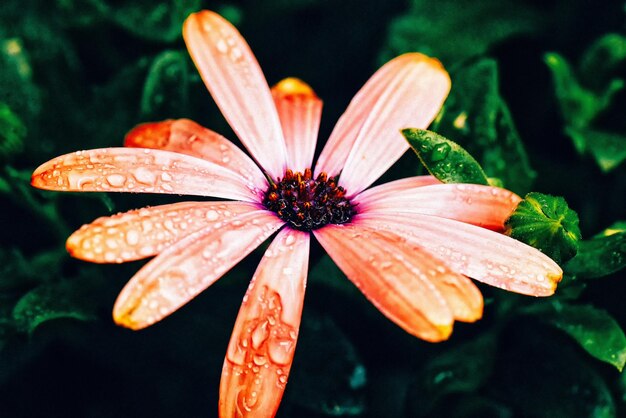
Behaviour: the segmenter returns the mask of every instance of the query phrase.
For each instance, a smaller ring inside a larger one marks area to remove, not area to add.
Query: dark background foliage
[[[320,137],[323,142],[355,92],[383,62],[402,52],[417,50],[439,57],[452,74],[453,90],[436,130],[469,150],[488,173],[522,195],[531,190],[564,197],[579,216],[583,241],[556,296],[546,301],[515,295],[481,285],[486,301],[484,320],[472,325],[458,324],[450,342],[431,344],[413,338],[389,322],[354,289],[318,246],[314,246],[301,335],[291,377],[278,417],[626,417],[626,381],[618,370],[626,360],[624,292],[625,227],[617,223],[610,237],[590,239],[612,223],[626,220],[626,97],[621,80],[626,76],[625,3],[617,1],[565,0],[370,0],[155,1],[147,0],[5,0],[0,3],[0,315],[0,417],[215,417],[219,377],[227,343],[241,300],[262,252],[256,251],[212,287],[169,318],[141,333],[115,327],[109,315],[116,295],[143,262],[120,265],[94,265],[71,259],[64,251],[64,240],[73,230],[101,215],[180,199],[140,195],[65,194],[34,191],[28,185],[30,174],[39,164],[55,156],[80,149],[119,146],[125,133],[137,123],[185,116],[235,139],[207,92],[187,55],[179,32],[186,14],[204,8],[218,11],[238,27],[255,52],[270,84],[292,75],[309,82],[325,103]],[[416,156],[407,154],[387,177],[413,175],[423,171]]]

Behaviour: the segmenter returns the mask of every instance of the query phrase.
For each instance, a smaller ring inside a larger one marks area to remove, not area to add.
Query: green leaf
[[[447,350],[443,352],[425,364],[414,383],[409,390],[409,404],[408,409],[412,416],[429,416],[428,412],[432,410],[439,401],[447,395],[454,393],[475,393],[486,382],[493,368],[496,349],[496,340],[494,334],[485,334],[480,337]]]
[[[590,305],[554,304],[555,314],[546,320],[551,324],[565,332],[577,341],[584,350],[594,357],[604,362],[611,364],[621,371],[626,363],[626,336],[617,321],[605,311]]]
[[[454,142],[434,132],[426,130],[413,128],[408,128],[401,131],[407,141],[422,163],[431,174],[444,183],[467,183],[489,185],[488,179],[481,167],[471,155],[460,146]]]
[[[608,172],[614,169],[626,159],[626,136],[620,135],[615,133],[599,131],[591,128],[578,130],[571,127],[566,127],[565,131],[572,139],[577,148],[586,148],[593,157],[603,172]]]
[[[575,256],[578,249],[578,242],[582,237],[578,226],[579,220],[577,213],[569,208],[564,198],[533,192],[526,195],[505,223],[506,229],[506,234],[538,249],[559,263],[565,262]]]
[[[23,42],[20,38],[0,39],[0,79],[0,96],[3,102],[10,107],[12,111],[28,124],[30,122],[40,114],[42,102],[40,92],[33,80],[33,70],[30,58],[25,49]]]
[[[155,41],[172,42],[180,38],[182,34],[181,30],[183,22],[190,13],[200,10],[202,8],[201,0],[168,0],[170,1],[152,2],[119,2],[120,5],[111,10],[111,16],[113,21],[139,37]]]
[[[289,397],[292,402],[309,410],[330,416],[354,416],[362,413],[365,408],[365,399],[363,391],[367,382],[367,375],[366,370],[357,353],[356,349],[347,337],[329,316],[322,315],[308,308],[303,316],[296,358],[297,367],[293,368],[291,373]]]
[[[528,157],[518,133],[508,107],[500,95],[497,63],[491,59],[482,59],[459,68],[451,74],[453,87],[442,112],[431,128],[446,137],[452,138],[476,158],[488,176],[499,178],[505,187],[520,194],[528,192],[536,174],[530,165]]]
[[[41,285],[26,294],[18,301],[13,310],[13,317],[19,329],[24,332],[31,333],[39,326],[44,323],[55,319],[68,318],[84,321],[94,320],[94,316],[87,301],[89,299],[84,293],[84,289],[79,288],[80,285],[72,281],[62,281],[64,282],[45,284]]]
[[[578,278],[596,278],[605,276],[616,272],[626,267],[626,230],[624,230],[624,222],[622,221],[609,228],[590,240],[580,241],[577,255],[567,263],[564,267],[565,272]]]
[[[12,156],[21,152],[24,147],[24,139],[26,135],[26,127],[17,115],[13,112],[9,106],[4,103],[0,102],[0,159],[7,160]]]
[[[149,120],[157,120],[182,116],[188,107],[189,76],[188,59],[187,54],[176,51],[164,51],[155,58],[148,72],[144,86],[141,102],[141,110],[142,118]]]
[[[520,3],[504,3],[497,0],[484,0],[479,2],[470,0],[413,0],[409,11],[392,22],[387,39],[386,46],[380,59],[381,63],[405,52],[419,51],[439,58],[448,66],[474,56],[483,54],[493,45],[513,36],[535,31],[543,25],[542,15],[535,9]]]
[[[609,33],[596,40],[590,47],[586,49],[580,61],[579,72],[584,83],[593,89],[602,89],[607,80],[611,78],[616,69],[626,60],[626,38],[622,35],[614,33]]]

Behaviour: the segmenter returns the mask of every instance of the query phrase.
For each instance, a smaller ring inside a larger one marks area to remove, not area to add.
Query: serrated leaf
[[[610,314],[591,305],[571,305],[558,303],[555,307],[555,314],[546,320],[556,327],[562,330],[576,340],[584,350],[594,357],[604,362],[611,364],[621,371],[626,363],[626,336],[620,326]]]
[[[146,77],[141,100],[141,116],[147,120],[157,120],[182,116],[188,106],[188,91],[189,71],[187,54],[176,51],[164,51],[154,59]]]
[[[616,272],[626,267],[626,231],[623,223],[617,223],[616,227],[610,228],[604,231],[603,235],[597,236],[590,240],[580,241],[577,255],[564,266],[564,271],[568,274],[581,278],[596,278],[605,276]]]
[[[482,59],[459,68],[451,74],[453,87],[442,112],[431,128],[446,137],[452,138],[476,158],[488,176],[499,178],[505,187],[520,194],[528,192],[536,174],[530,165],[528,157],[509,110],[499,93],[498,65],[491,59]]]
[[[26,127],[18,116],[13,112],[9,106],[4,103],[0,102],[0,159],[6,160],[22,151],[24,147],[24,139],[26,135]]]
[[[408,128],[401,131],[407,141],[429,173],[444,183],[467,183],[489,185],[488,178],[476,160],[466,151],[456,143],[434,132],[426,130],[413,128]]]
[[[526,195],[505,223],[506,229],[506,234],[538,249],[559,263],[567,261],[576,255],[581,234],[579,227],[579,219],[577,213],[569,208],[564,198],[533,192]]]
[[[485,53],[494,44],[512,36],[531,32],[543,25],[542,16],[536,9],[520,3],[503,3],[496,0],[486,0],[478,2],[470,0],[413,0],[409,11],[392,22],[387,38],[386,47],[379,61],[385,62],[393,57],[409,51],[419,51],[437,57],[448,65]]]
[[[55,319],[68,318],[85,321],[94,319],[94,315],[89,310],[89,306],[85,299],[83,294],[84,290],[80,289],[80,284],[70,281],[56,283],[44,284],[32,290],[19,299],[13,310],[12,316],[18,328],[24,332],[31,333],[42,324]]]

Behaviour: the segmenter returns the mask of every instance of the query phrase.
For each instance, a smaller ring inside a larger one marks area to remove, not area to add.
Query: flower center
[[[293,173],[290,169],[286,170],[284,178],[274,182],[270,181],[270,186],[264,196],[263,203],[266,208],[276,213],[278,217],[287,222],[294,228],[303,231],[311,231],[322,227],[330,223],[335,224],[340,224],[348,222],[356,212],[355,205],[346,198],[344,188],[337,185],[337,177],[329,178],[322,172],[313,180],[311,169],[307,168],[303,174],[299,172]]]

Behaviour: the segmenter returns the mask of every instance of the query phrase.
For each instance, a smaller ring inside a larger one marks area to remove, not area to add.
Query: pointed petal
[[[393,215],[408,214],[416,213],[444,217],[494,230],[500,231],[504,230],[504,223],[522,199],[514,193],[501,188],[472,184],[440,184],[423,187],[414,187],[407,181],[404,187],[391,183],[381,185],[365,191],[354,199],[361,213],[366,212],[384,213]]]
[[[32,175],[31,184],[37,188],[60,191],[157,193],[207,196],[258,202],[262,193],[239,175],[216,164],[197,158],[168,151],[131,148],[106,148],[77,152],[60,156],[41,165]]]
[[[119,263],[137,260],[156,255],[171,245],[194,232],[207,228],[219,228],[233,216],[237,216],[250,212],[258,211],[258,207],[250,203],[228,201],[230,202],[184,202],[134,210],[108,217],[102,217],[89,224],[83,226],[69,237],[66,244],[67,250],[73,257],[96,263]]]
[[[443,296],[429,278],[407,259],[399,244],[397,237],[351,224],[337,225],[330,224],[313,232],[315,236],[330,256],[346,275],[383,314],[412,335],[430,341],[440,341],[448,338],[452,330],[453,316]]]
[[[132,129],[126,136],[124,145],[128,147],[160,149],[181,153],[200,158],[218,165],[237,173],[261,190],[267,190],[267,181],[258,166],[238,147],[222,136],[188,119],[178,119],[159,122],[141,124]]]
[[[351,195],[355,195],[373,182],[381,175],[408,149],[408,145],[399,132],[401,128],[410,127],[426,128],[439,111],[450,89],[450,78],[438,61],[418,53],[410,53],[398,57],[384,65],[365,85],[354,98],[333,132],[318,161],[315,174],[324,171],[330,175],[337,175],[343,167],[340,183]]]
[[[536,296],[548,296],[554,293],[557,283],[562,279],[562,270],[555,262],[538,250],[502,234],[472,225],[439,217],[416,214],[400,218],[389,214],[362,213],[354,221],[363,226],[392,232],[414,242],[445,262],[453,270],[490,285],[515,292]]]
[[[311,168],[321,118],[322,102],[307,84],[296,78],[286,78],[272,88],[272,92],[282,127],[287,152],[289,169],[302,172],[307,168]]]
[[[286,168],[286,151],[280,124],[267,82],[254,55],[241,35],[230,23],[214,12],[204,10],[189,16],[183,25],[183,36],[190,54],[207,87],[221,111],[241,141],[262,168],[275,178],[283,176]]]
[[[219,417],[274,417],[283,394],[293,359],[299,328],[306,284],[310,237],[308,233],[285,228],[278,235],[268,249],[260,263],[244,298],[231,338],[224,363],[220,388]]]
[[[160,320],[178,309],[212,284],[247,255],[256,248],[284,223],[272,213],[262,209],[231,217],[219,227],[215,225],[192,234],[166,249],[136,273],[119,295],[115,304],[113,314],[116,323],[132,329],[144,328]]]
[[[400,71],[387,80],[387,88],[372,107],[360,130],[344,166],[339,182],[350,194],[354,195],[367,187],[385,172],[408,148],[408,144],[398,130],[407,127],[426,128],[438,113],[450,89],[450,79],[448,74],[438,61],[417,53],[406,54],[398,59],[408,56],[410,58]]]

